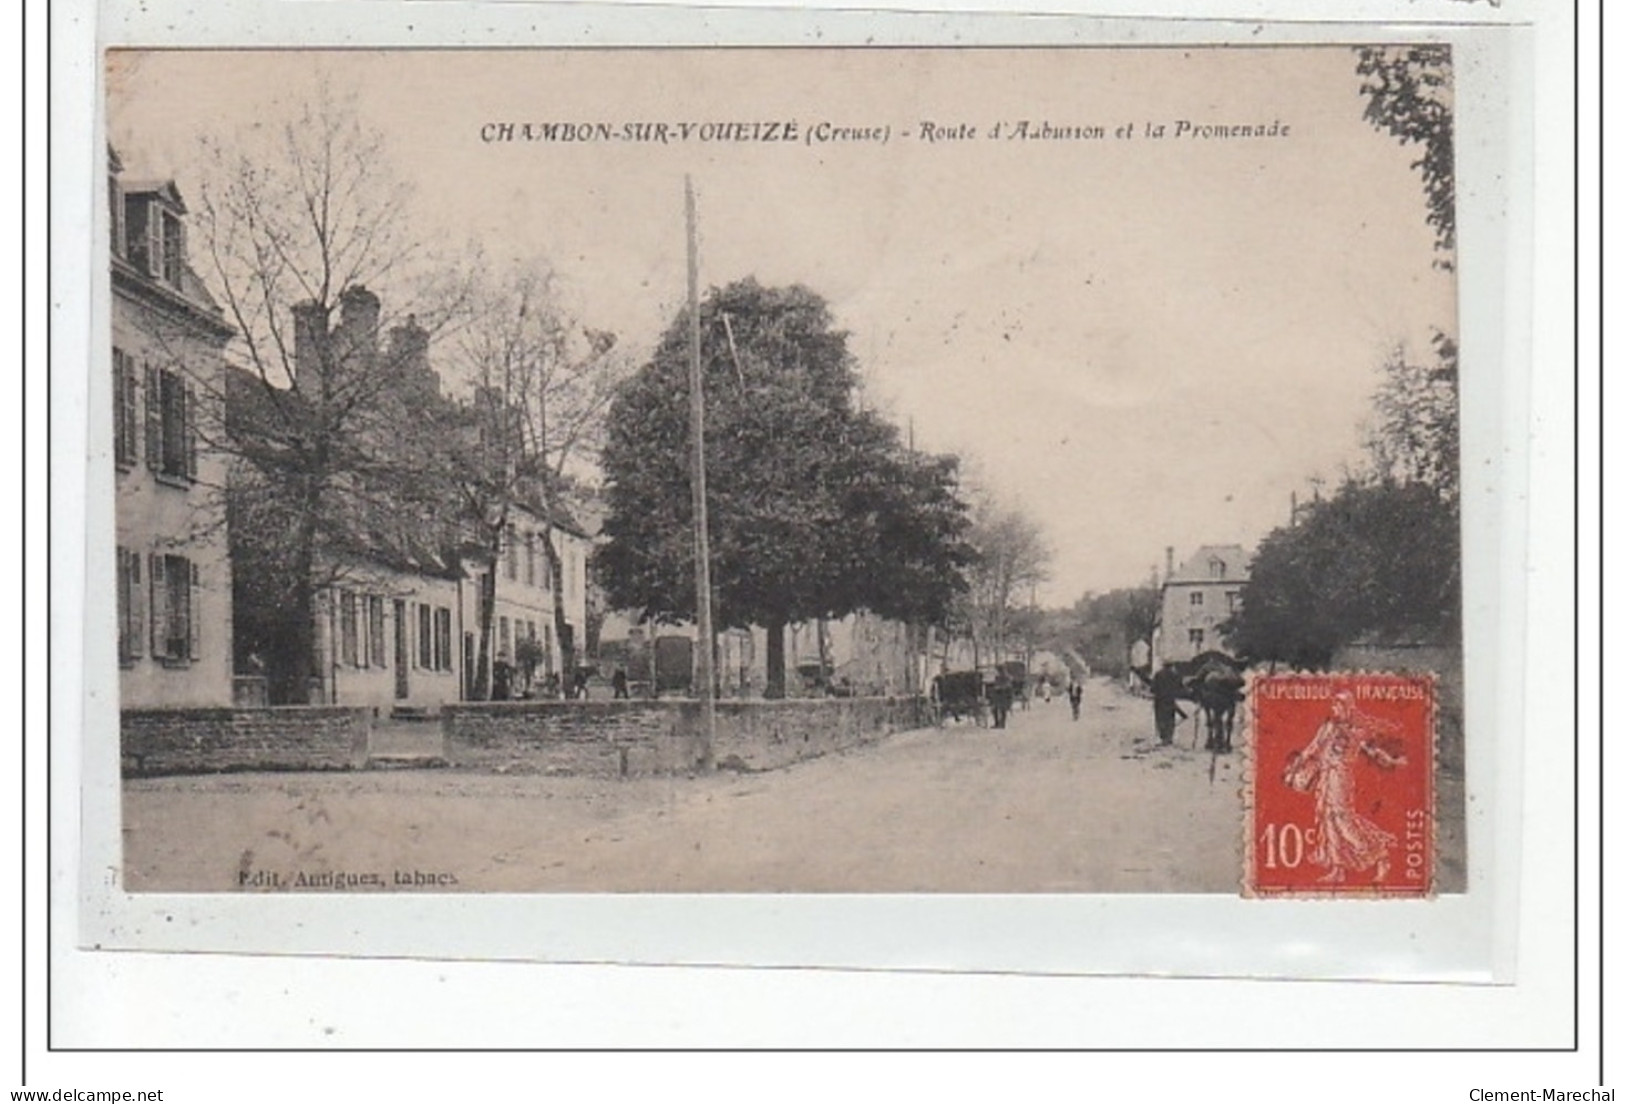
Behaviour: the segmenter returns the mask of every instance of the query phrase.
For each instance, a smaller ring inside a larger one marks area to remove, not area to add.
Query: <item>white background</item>
[[[831,1083],[921,1094],[1022,1096],[1048,1086],[1082,1097],[1108,1087],[1154,1099],[1244,1093],[1254,1099],[1467,1099],[1469,1089],[1584,1088],[1596,1083],[1598,676],[1591,582],[1597,578],[1595,300],[1582,297],[1580,431],[1581,698],[1574,702],[1572,280],[1570,57],[1565,12],[1442,2],[1316,4],[1320,17],[1519,18],[1537,15],[1538,191],[1530,211],[1535,227],[1535,385],[1530,388],[1529,659],[1517,984],[1497,987],[1108,979],[831,971],[530,965],[78,952],[75,948],[73,853],[58,840],[54,953],[55,1041],[118,1047],[1052,1047],[1331,1046],[1403,1045],[1408,1033],[1435,1046],[1494,1048],[1567,1044],[1574,935],[1567,856],[1575,773],[1580,792],[1580,1053],[1049,1055],[549,1056],[45,1053],[45,831],[47,498],[44,431],[51,420],[53,682],[50,699],[57,740],[76,728],[80,689],[71,676],[78,644],[84,373],[61,372],[46,407],[44,242],[34,240],[25,282],[30,339],[25,370],[29,435],[27,713],[29,992],[23,1014],[29,1033],[28,1085],[36,1088],[167,1088],[165,1100],[387,1098],[425,1101],[483,1086],[530,1096],[610,1093],[616,1086],[675,1093],[684,1081],[730,1099],[827,1094]],[[88,194],[95,28],[83,3],[57,5],[52,143],[61,194]],[[58,359],[85,335],[83,216],[58,201],[52,277]],[[34,46],[30,77],[29,235],[45,231],[44,50]],[[75,826],[76,780],[56,776],[57,825]],[[1302,13],[1302,4],[1224,4],[1227,15]],[[1594,210],[1592,150],[1581,148],[1581,211]],[[0,853],[17,854],[16,821],[7,822]],[[148,4],[185,24],[186,5]],[[1595,287],[1596,259],[1583,265],[1582,287]],[[1579,762],[1568,756],[1578,706]],[[1582,121],[1597,97],[1582,86]],[[24,670],[15,655],[0,670]]]

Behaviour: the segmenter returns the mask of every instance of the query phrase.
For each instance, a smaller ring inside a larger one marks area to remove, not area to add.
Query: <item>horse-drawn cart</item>
[[[941,673],[932,680],[930,702],[936,725],[941,728],[950,717],[956,722],[968,718],[973,719],[980,728],[987,725],[988,698],[983,673],[978,671],[955,671]]]

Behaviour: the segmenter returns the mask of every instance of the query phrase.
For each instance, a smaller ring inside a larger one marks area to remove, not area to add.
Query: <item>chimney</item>
[[[1174,546],[1166,546],[1165,551],[1165,579],[1170,579],[1174,572]]]
[[[377,296],[362,286],[354,285],[345,289],[340,296],[340,322],[334,329],[336,340],[333,355],[355,370],[365,372],[375,365],[378,352],[380,301]]]
[[[389,330],[388,361],[392,374],[405,385],[431,395],[438,394],[439,382],[437,374],[431,369],[428,359],[428,332],[416,323],[415,315],[410,315],[405,324],[393,327]]]
[[[294,321],[294,348],[292,362],[289,366],[290,384],[297,383],[299,376],[305,372],[318,370],[319,344],[325,337],[327,330],[326,313],[318,303],[308,300],[294,304],[291,309]]]

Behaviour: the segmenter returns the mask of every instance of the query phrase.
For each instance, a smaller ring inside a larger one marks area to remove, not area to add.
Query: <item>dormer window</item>
[[[1210,559],[1209,563],[1210,577],[1216,579],[1222,579],[1226,577],[1227,565],[1222,559],[1215,557]]]
[[[179,214],[154,195],[144,194],[125,197],[125,256],[136,266],[156,278],[176,288],[181,286],[185,260],[184,225]]]

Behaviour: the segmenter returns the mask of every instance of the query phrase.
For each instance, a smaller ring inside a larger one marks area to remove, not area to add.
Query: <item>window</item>
[[[358,621],[356,596],[353,591],[343,590],[339,595],[340,658],[343,663],[353,667],[360,665],[358,651]]]
[[[384,611],[384,600],[378,596],[369,596],[367,600],[368,614],[368,632],[369,650],[372,663],[380,667],[387,667],[387,652],[385,646]]]
[[[196,477],[196,445],[193,421],[195,401],[192,386],[177,372],[147,364],[145,368],[146,463],[149,468],[161,476],[177,479],[191,479]]]
[[[1202,647],[1204,642],[1204,629],[1190,629],[1188,638],[1190,646],[1198,649]]]
[[[1204,603],[1204,595],[1200,590],[1191,592],[1189,600],[1190,607],[1202,607]]]
[[[164,281],[177,288],[181,287],[184,264],[184,242],[183,225],[179,217],[171,211],[165,209],[160,211],[158,223],[160,231],[159,247],[160,263],[159,273]]]
[[[111,239],[110,248],[115,255],[122,256],[125,250],[124,207],[124,196],[116,175],[109,173],[109,227]]]
[[[532,586],[536,585],[536,533],[526,533],[526,584]]]
[[[182,286],[185,267],[184,225],[178,214],[150,195],[124,196],[123,207],[124,253],[131,262],[151,275],[177,288]]]
[[[511,623],[507,615],[499,618],[498,659],[506,660],[511,656],[512,648]]]
[[[1226,577],[1227,567],[1226,562],[1216,557],[1210,559],[1209,563],[1210,577],[1216,579],[1222,579]]]
[[[435,666],[437,670],[448,671],[452,670],[451,634],[451,610],[445,606],[435,609],[434,649],[435,653]]]
[[[151,643],[153,656],[168,663],[180,663],[197,657],[198,638],[193,597],[197,582],[197,568],[186,557],[153,553],[149,558],[149,583],[151,618]]]
[[[1226,593],[1227,607],[1229,612],[1234,613],[1238,611],[1240,607],[1240,591],[1229,591]]]
[[[151,260],[153,256],[151,247],[152,237],[148,232],[149,220],[153,205],[147,196],[124,196],[125,255],[134,266],[152,273]]]
[[[518,534],[510,527],[506,533],[505,547],[506,555],[506,573],[509,580],[518,581]]]
[[[120,664],[128,665],[143,654],[145,604],[142,586],[142,556],[120,546],[117,550],[118,657]]]
[[[138,400],[135,358],[115,347],[113,353],[114,441],[115,462],[120,469],[127,470],[137,463],[139,448],[140,427],[137,418]]]
[[[418,614],[418,666],[424,669],[434,669],[433,649],[432,609],[429,605],[420,603],[417,608]]]

